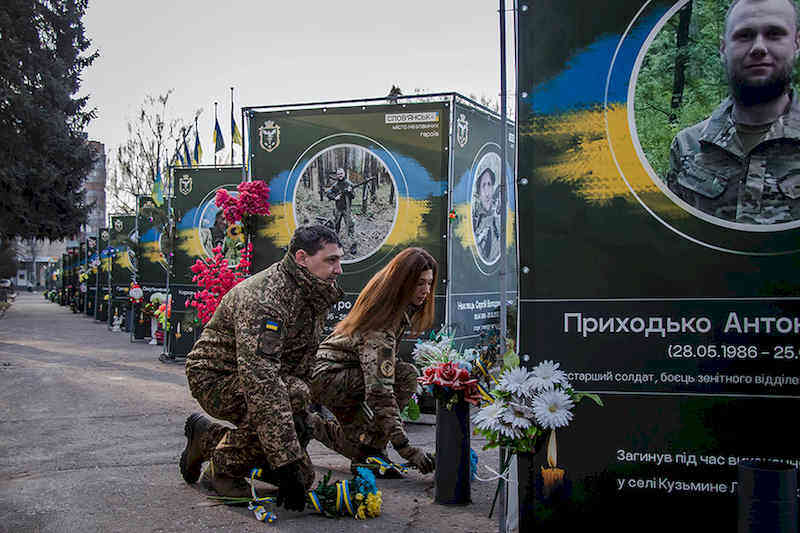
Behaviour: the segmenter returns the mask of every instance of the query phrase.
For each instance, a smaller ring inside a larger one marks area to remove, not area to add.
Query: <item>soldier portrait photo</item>
[[[303,170],[295,189],[293,202],[296,225],[313,224],[322,224],[334,230],[341,240],[344,251],[343,263],[355,262],[371,255],[380,249],[394,226],[398,209],[398,202],[394,178],[384,163],[366,148],[351,144],[333,146],[317,153]]]
[[[725,2],[717,0],[695,0],[684,5],[661,30],[648,51],[639,74],[636,97],[637,135],[652,167],[662,180],[657,185],[681,207],[703,219],[722,226],[752,231],[763,231],[765,226],[786,224],[800,220],[800,106],[796,86],[796,64],[800,47],[798,28],[798,8],[794,0],[737,0]],[[714,37],[709,30],[719,28]]]
[[[490,152],[482,157],[475,168],[471,199],[471,211],[472,229],[477,252],[481,261],[487,265],[492,265],[499,259],[501,250],[500,246],[501,228],[500,175],[500,158],[496,153]]]
[[[213,256],[212,250],[218,246],[222,248],[222,254],[229,264],[237,264],[240,258],[242,250],[245,244],[245,237],[240,223],[229,225],[225,219],[223,210],[216,207],[213,194],[210,200],[200,208],[201,215],[199,220],[198,235],[204,251],[209,258]],[[238,196],[238,191],[227,191],[233,196]]]

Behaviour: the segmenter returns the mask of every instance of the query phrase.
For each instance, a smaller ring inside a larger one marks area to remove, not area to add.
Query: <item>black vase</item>
[[[517,453],[517,469],[518,493],[519,531],[531,531],[534,525],[534,506],[536,499],[536,471],[534,460],[538,449],[533,452],[525,452]]]
[[[471,479],[469,405],[463,400],[457,401],[451,410],[446,407],[446,401],[437,399],[436,406],[436,467],[434,477],[434,503],[446,505],[463,505],[471,503],[470,483]]]

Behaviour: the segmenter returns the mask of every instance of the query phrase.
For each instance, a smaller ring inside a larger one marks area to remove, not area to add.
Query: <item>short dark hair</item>
[[[727,37],[728,25],[730,16],[734,8],[742,0],[732,0],[726,12],[724,20],[723,38]],[[787,0],[788,3],[793,9],[795,16],[794,23],[795,21],[795,30],[796,32],[800,30],[800,9],[797,4],[795,0]]]
[[[326,226],[317,224],[318,225],[305,225],[297,227],[292,237],[289,247],[289,253],[293,255],[299,250],[303,250],[309,255],[314,255],[320,250],[328,244],[335,244],[342,248],[342,244],[337,234],[332,230]]]

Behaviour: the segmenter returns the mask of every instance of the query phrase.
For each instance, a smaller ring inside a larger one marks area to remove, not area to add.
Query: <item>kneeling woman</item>
[[[348,315],[338,323],[333,332],[319,347],[312,371],[312,396],[336,416],[338,424],[314,422],[314,438],[358,464],[371,455],[386,457],[386,446],[389,441],[399,455],[411,463],[423,473],[431,472],[434,467],[432,456],[411,445],[399,414],[416,390],[418,373],[412,364],[397,359],[398,346],[404,332],[409,329],[418,333],[431,327],[434,315],[433,288],[436,284],[438,264],[428,252],[420,248],[408,248],[399,253],[367,283]]]

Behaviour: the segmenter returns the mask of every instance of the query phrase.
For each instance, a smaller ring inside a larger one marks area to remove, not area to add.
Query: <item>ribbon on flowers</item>
[[[479,383],[477,384],[476,385],[477,389],[481,397],[488,403],[494,403],[494,399],[488,393],[480,383]]]
[[[499,384],[498,383],[496,379],[493,375],[489,373],[482,360],[480,359],[476,359],[475,364],[478,368],[486,377],[491,379],[495,384]]]
[[[370,456],[365,459],[365,463],[371,468],[376,468],[382,476],[389,470],[394,469],[401,473],[407,473],[408,467],[404,465],[400,465],[383,459],[383,458],[376,456]]]
[[[311,504],[317,512],[324,514],[319,498],[315,491],[312,490],[307,493],[309,500]]]
[[[250,475],[250,486],[252,499],[248,504],[248,509],[253,512],[257,520],[264,522],[271,523],[277,519],[277,515],[273,512],[266,509],[263,504],[268,503],[274,506],[276,499],[275,497],[258,497],[255,491],[254,480],[261,477],[263,473],[262,468],[252,468]]]
[[[350,515],[355,516],[352,504],[350,500],[349,483],[347,480],[343,480],[336,483],[336,489],[337,493],[336,502],[336,508],[338,512],[342,513],[342,508],[344,507]]]

